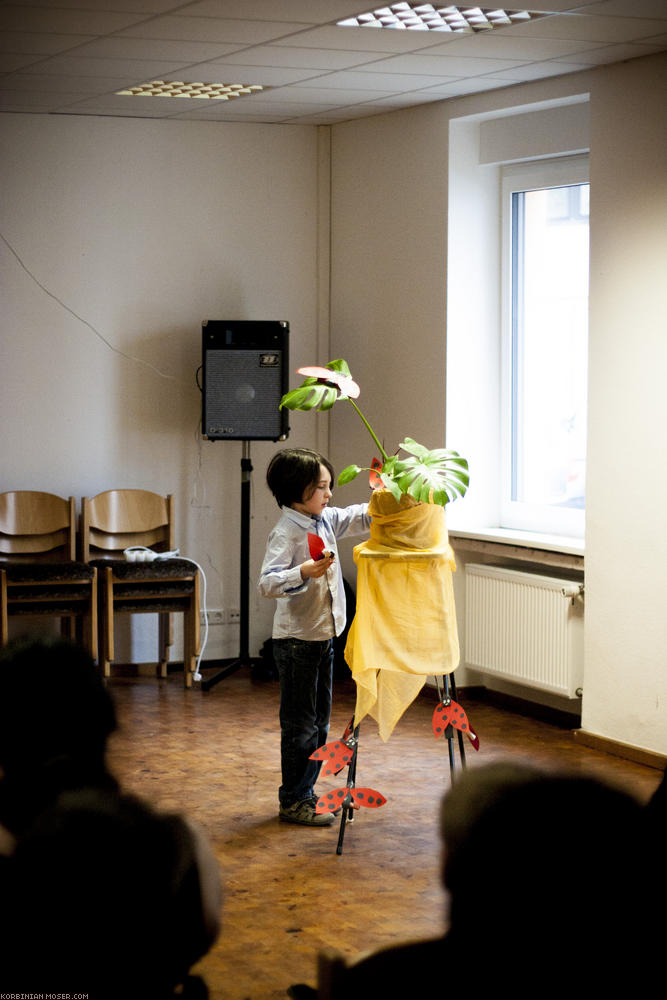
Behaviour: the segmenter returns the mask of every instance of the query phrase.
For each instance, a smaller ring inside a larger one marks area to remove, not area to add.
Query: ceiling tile
[[[11,73],[42,62],[42,58],[36,55],[12,53],[0,53],[0,73]],[[0,81],[0,89],[2,85],[2,81]]]
[[[398,31],[358,28],[341,28],[334,25],[315,28],[273,43],[307,47],[340,49],[348,51],[363,50],[378,52],[404,52],[426,48],[434,43],[434,36],[438,33],[426,32]]]
[[[463,76],[473,76],[487,72],[492,73],[522,64],[527,59],[465,58],[458,58],[454,56],[444,55],[430,56],[432,55],[411,54],[386,59],[367,67],[369,72],[375,72],[420,73],[428,75]]]
[[[33,73],[17,73],[9,74],[2,82],[2,89],[12,91],[51,91],[56,98],[63,93],[81,94],[92,93],[97,94],[109,92],[114,93],[125,86],[125,81],[123,77],[115,77],[109,78],[99,77],[40,75],[37,71]]]
[[[92,76],[123,76],[130,82],[141,82],[157,78],[163,74],[168,74],[181,66],[172,61],[157,61],[120,59],[88,58],[78,57],[74,55],[60,55],[49,59],[40,61],[38,71],[48,74],[58,74]]]
[[[667,5],[664,0],[602,0],[604,1],[584,5],[577,8],[577,13],[648,18],[662,18],[667,19]]]
[[[555,60],[550,62],[530,64],[506,70],[501,74],[496,73],[495,77],[501,77],[507,81],[522,82],[581,71],[587,67],[580,64],[565,63]]]
[[[513,82],[503,78],[489,77],[477,77],[473,78],[463,79],[449,83],[440,84],[429,89],[429,93],[434,94],[439,94],[442,100],[451,97],[482,92],[493,89],[499,89],[503,87],[511,86]]]
[[[83,45],[78,49],[76,55],[80,57],[145,60],[168,60],[176,64],[185,64],[215,59],[235,49],[232,45],[227,46],[222,43],[188,42],[181,42],[170,40],[153,40],[113,36],[101,38]]]
[[[278,90],[270,91],[262,95],[263,101],[274,103],[280,102],[291,103],[296,102],[310,104],[320,104],[327,107],[358,103],[362,101],[368,101],[372,96],[380,97],[385,96],[386,92],[381,90],[374,91],[344,90],[336,90],[329,88],[303,85],[296,86],[288,91]]]
[[[140,19],[139,15],[123,12],[79,9],[70,11],[57,9],[50,10],[39,7],[33,7],[2,4],[0,8],[0,30],[26,31],[39,33],[44,32],[54,32],[91,35],[102,34],[119,30],[128,26]]]
[[[233,82],[258,83],[264,86],[276,86],[288,84],[311,78],[317,71],[291,68],[250,66],[222,61],[214,61],[193,66],[192,72],[196,73],[198,79],[205,77],[207,82]]]
[[[291,20],[300,20],[318,24],[324,21],[332,21],[353,15],[358,9],[358,4],[347,0],[272,0],[235,0],[202,0],[187,6],[187,12],[207,17],[216,18],[232,17],[237,14],[241,5],[244,16],[254,19],[269,19],[279,17]]]
[[[81,95],[75,94],[60,94],[56,96],[49,90],[33,92],[29,91],[4,91],[0,92],[0,111],[19,111],[48,112],[57,107],[60,102],[76,102]]]
[[[328,71],[345,68],[382,58],[382,53],[361,51],[349,52],[341,50],[291,47],[272,44],[238,50],[221,60],[228,64],[241,63],[248,65],[319,69]]]
[[[146,16],[162,13],[167,10],[183,6],[176,0],[102,0],[102,3],[97,0],[11,0],[7,6],[24,7],[57,8],[65,10],[95,10],[101,7],[108,11],[142,14]]]
[[[54,33],[39,33],[3,31],[0,35],[0,51],[5,52],[51,55],[66,51],[81,44],[88,42],[92,36]]]
[[[243,44],[255,44],[265,42],[309,29],[309,24],[285,22],[276,20],[270,21],[256,21],[238,18],[214,19],[209,18],[168,16],[143,22],[123,32],[123,36],[131,37],[210,42],[215,41]],[[242,6],[236,11],[243,10]]]
[[[584,39],[601,42],[629,41],[664,31],[664,21],[635,18],[593,16],[585,16],[577,14],[565,14],[516,25],[511,27],[497,29],[499,35],[505,35],[511,32],[516,38],[525,37],[576,39]]]
[[[511,32],[504,34],[496,32],[487,32],[472,36],[462,37],[429,49],[427,55],[432,56],[445,55],[449,56],[518,59],[522,62],[553,58],[586,49],[600,43],[582,40],[518,37]]]
[[[609,46],[597,46],[571,56],[571,60],[587,66],[595,66],[639,57],[663,50],[661,45],[648,45],[640,43],[625,43]],[[667,35],[664,40],[667,41]]]
[[[324,75],[317,78],[317,87],[368,90],[384,90],[391,93],[395,93],[399,91],[411,91],[426,87],[434,82],[432,76],[412,74],[370,72],[366,71],[341,71],[341,72]],[[456,78],[457,74],[452,72],[451,77]],[[299,83],[300,87],[309,85]]]

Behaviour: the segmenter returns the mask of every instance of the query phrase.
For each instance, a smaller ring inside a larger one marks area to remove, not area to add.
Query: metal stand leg
[[[348,796],[343,805],[341,812],[341,818],[339,834],[336,852],[338,856],[342,854],[344,837],[346,824],[354,821],[354,810],[351,798],[348,791]],[[352,757],[348,766],[348,770],[347,789],[351,789],[355,787],[360,725],[356,725],[353,732],[354,749]]]
[[[461,764],[464,769],[466,766],[466,761],[465,744],[462,731],[458,730],[458,737],[459,749],[461,760]],[[448,675],[451,686],[451,692],[453,700],[458,700],[456,687],[453,675]]]
[[[205,693],[222,680],[246,666],[252,667],[254,662],[249,653],[249,574],[251,475],[253,469],[250,457],[250,441],[242,441],[241,475],[241,540],[240,563],[240,594],[239,653],[237,657],[223,661],[225,665],[211,677],[203,679],[201,683],[201,690]]]
[[[449,705],[455,698],[456,692],[453,677],[444,674],[444,678],[436,677],[436,684],[440,701],[443,705]],[[448,744],[448,752],[450,769],[450,773],[453,779],[456,768],[454,746],[454,728],[451,723],[446,725],[444,732],[444,736]],[[462,768],[466,767],[465,749],[463,739],[463,735],[459,729],[458,734],[458,739],[460,758]],[[443,688],[442,680],[444,680],[444,691]]]

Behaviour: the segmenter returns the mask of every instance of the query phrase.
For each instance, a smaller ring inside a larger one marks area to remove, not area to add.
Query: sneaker
[[[334,816],[330,812],[319,814],[315,811],[315,801],[311,798],[295,803],[289,806],[280,805],[279,810],[279,820],[283,822],[288,822],[302,825],[318,827],[331,825],[334,821]]]

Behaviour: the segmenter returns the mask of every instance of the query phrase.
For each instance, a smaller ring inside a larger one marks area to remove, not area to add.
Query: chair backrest
[[[66,499],[49,493],[33,491],[13,491],[0,494],[0,562],[66,561],[75,559],[76,530],[75,505],[73,496]]]
[[[125,548],[132,546],[146,546],[158,551],[170,551],[174,549],[173,526],[173,499],[171,495],[164,497],[149,491],[133,489],[122,489],[103,492],[91,499],[84,497],[82,501],[82,557],[86,562],[91,558],[117,557]]]

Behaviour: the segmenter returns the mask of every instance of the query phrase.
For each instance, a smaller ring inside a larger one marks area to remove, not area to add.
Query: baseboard
[[[585,746],[653,768],[664,771],[667,765],[667,756],[662,754],[600,736],[577,728],[573,733],[575,741]]]
[[[114,661],[111,665],[111,677],[154,677],[159,676],[159,665],[154,662],[130,663],[121,663]],[[183,672],[183,661],[169,661],[167,665],[167,674]]]
[[[580,714],[544,705],[502,692],[490,689],[482,685],[472,685],[457,688],[457,698],[465,706],[466,699],[479,701],[510,712],[550,724],[562,729],[575,730],[581,725],[581,718]]]

